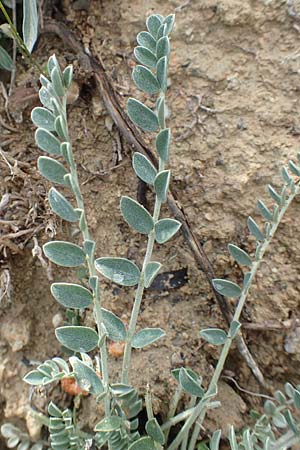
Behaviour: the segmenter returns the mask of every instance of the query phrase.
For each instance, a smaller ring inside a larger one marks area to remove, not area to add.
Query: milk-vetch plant
[[[40,99],[43,106],[32,110],[32,120],[38,128],[35,135],[37,146],[47,154],[38,158],[39,172],[56,187],[51,187],[48,195],[49,205],[59,217],[77,226],[81,232],[82,242],[54,241],[46,243],[43,248],[45,254],[53,263],[66,268],[86,267],[89,281],[78,284],[65,282],[53,283],[51,289],[53,296],[63,307],[77,311],[93,308],[96,328],[78,325],[59,326],[55,332],[59,342],[73,353],[67,361],[60,357],[49,359],[25,376],[25,381],[32,385],[44,385],[72,376],[81,388],[104,404],[104,415],[94,428],[95,434],[81,432],[69,409],[63,410],[51,402],[48,407],[51,448],[55,450],[88,449],[92,442],[98,448],[105,446],[112,450],[177,450],[195,450],[200,431],[208,410],[220,406],[216,398],[219,379],[233,341],[241,328],[240,317],[252,283],[266,251],[286,210],[299,191],[300,167],[290,160],[288,169],[284,167],[282,173],[284,184],[279,194],[269,185],[269,192],[276,205],[271,210],[261,201],[257,202],[259,210],[266,222],[264,230],[249,216],[248,229],[256,240],[256,252],[253,259],[243,250],[232,244],[228,247],[231,255],[240,266],[247,267],[242,287],[228,280],[214,279],[213,286],[220,294],[238,299],[233,318],[228,331],[215,328],[201,330],[201,336],[211,344],[221,346],[220,356],[208,388],[203,386],[202,377],[190,369],[183,367],[172,372],[178,386],[166,422],[161,425],[153,415],[150,396],[146,396],[147,419],[144,430],[140,429],[138,415],[142,408],[142,401],[133,387],[129,385],[132,349],[146,347],[166,335],[162,328],[147,328],[136,330],[144,290],[148,289],[161,268],[161,263],[151,260],[155,243],[161,244],[173,237],[180,227],[180,222],[170,218],[160,218],[161,205],[166,202],[171,173],[166,167],[169,160],[171,132],[166,123],[166,91],[170,46],[169,35],[174,25],[174,16],[151,15],[147,20],[147,30],[137,35],[138,44],[134,52],[138,63],[133,71],[132,78],[139,89],[152,96],[148,106],[133,97],[128,100],[127,111],[132,121],[145,132],[156,132],[155,145],[158,156],[158,168],[142,153],[134,153],[132,163],[136,176],[151,187],[155,197],[153,212],[149,211],[131,197],[123,196],[120,203],[121,212],[126,222],[136,231],[147,236],[147,247],[142,265],[120,256],[95,258],[95,243],[90,234],[68,128],[66,105],[66,95],[72,81],[72,65],[62,71],[55,56],[50,57],[48,64],[49,79],[41,75]],[[299,420],[293,416],[292,408],[300,409],[300,389],[288,385],[287,397],[282,393],[277,393],[275,397],[280,406],[267,402],[265,414],[258,418],[253,430],[246,429],[241,438],[237,438],[234,429],[230,429],[229,440],[232,450],[280,450],[299,437]],[[102,307],[98,273],[121,286],[137,286],[128,329],[119,317]],[[116,382],[109,372],[106,339],[125,342],[121,379]],[[188,409],[176,414],[177,406],[183,392],[190,397]],[[218,450],[222,432],[218,430],[213,433],[210,443],[210,450]],[[169,439],[171,427],[178,426],[176,435]],[[272,425],[284,431],[280,438],[273,430]]]

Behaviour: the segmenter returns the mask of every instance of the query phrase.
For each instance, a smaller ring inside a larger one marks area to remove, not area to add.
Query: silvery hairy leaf
[[[38,33],[38,18],[37,5],[36,0],[23,0],[23,40],[25,45],[29,51],[31,53],[37,39]]]
[[[161,17],[157,15],[152,15],[148,17],[146,21],[147,28],[150,33],[153,37],[155,39],[157,39],[157,34],[160,27],[162,23]]]
[[[45,156],[40,156],[38,159],[38,169],[42,176],[44,177],[48,180],[54,183],[60,184],[65,186],[66,184],[64,177],[68,172],[67,171],[63,165],[59,162],[49,157]]]
[[[80,352],[87,353],[91,351],[98,345],[99,337],[95,330],[89,327],[79,326],[66,326],[62,327],[56,328],[55,333],[58,340],[62,345],[75,352]]]
[[[47,243],[43,245],[43,250],[46,257],[56,264],[61,266],[68,267],[76,267],[80,265],[85,263],[86,257],[84,252],[81,247],[75,244],[63,241],[52,241]]]
[[[154,184],[156,194],[158,198],[162,203],[166,202],[168,189],[170,180],[170,170],[165,170],[160,172],[159,172],[155,179]]]
[[[150,287],[153,281],[157,275],[162,266],[161,265],[159,262],[155,262],[154,261],[147,263],[147,264],[145,268],[144,275],[144,277],[145,287],[148,288]]]
[[[63,82],[61,73],[59,69],[55,66],[51,71],[51,79],[54,90],[58,97],[63,97],[65,94],[65,88]]]
[[[200,333],[201,337],[207,341],[208,342],[214,345],[223,345],[227,339],[227,335],[224,330],[223,330],[216,328],[206,328],[208,329],[201,330]]]
[[[212,282],[214,289],[219,293],[224,296],[231,297],[238,297],[240,296],[242,291],[240,287],[236,284],[228,280],[220,279],[213,279]]]
[[[160,85],[157,79],[153,73],[148,69],[147,68],[140,65],[137,65],[134,69],[132,75],[132,77],[137,87],[144,92],[150,94],[155,94],[159,92],[160,90]]]
[[[149,108],[145,105],[139,101],[133,98],[129,98],[127,104],[127,111],[130,118],[135,124],[145,131],[156,131],[159,127],[157,115]]]
[[[133,442],[128,448],[128,450],[157,450],[157,448],[155,444],[155,441],[150,437],[143,437]]]
[[[103,308],[101,310],[102,314],[103,322],[105,326],[108,336],[110,339],[116,342],[120,341],[124,341],[126,338],[126,329],[124,324],[120,318],[110,311],[107,310]]]
[[[149,437],[150,437],[155,441],[162,445],[165,443],[165,437],[158,422],[156,418],[151,418],[153,419],[148,420],[145,427],[147,433]]]
[[[123,420],[120,416],[112,415],[112,416],[104,418],[95,426],[94,430],[98,432],[110,432],[115,431],[120,429],[123,423],[124,418]]]
[[[59,192],[52,186],[48,194],[48,198],[52,211],[64,220],[71,222],[77,222],[79,218],[77,213],[69,201]]]
[[[163,162],[168,162],[169,158],[170,135],[170,130],[171,129],[167,128],[160,131],[160,132],[157,136],[156,141],[156,145],[157,151],[159,155]]]
[[[13,67],[13,61],[12,59],[6,50],[1,46],[0,47],[0,68],[9,71],[11,71]]]
[[[134,336],[132,340],[132,347],[135,348],[143,348],[146,346],[151,344],[159,339],[164,336],[165,336],[165,332],[160,328],[146,328],[137,332]]]
[[[157,78],[160,88],[164,91],[166,90],[167,86],[167,67],[168,63],[167,58],[165,55],[164,57],[160,58],[157,64]]]
[[[157,171],[153,164],[149,161],[147,157],[140,153],[136,152],[133,156],[133,167],[136,174],[141,180],[148,184],[153,185],[157,174]]]
[[[55,129],[54,123],[55,121],[55,117],[48,109],[41,107],[37,107],[32,110],[31,117],[33,123],[38,127],[45,129],[49,131],[54,131]]]
[[[88,307],[93,301],[93,295],[91,291],[80,285],[69,283],[53,283],[51,286],[51,292],[54,298],[64,307],[69,308],[80,309]]]
[[[271,185],[268,185],[268,190],[270,195],[275,202],[279,205],[281,205],[282,201],[282,199],[281,197]]]
[[[219,448],[222,432],[221,430],[215,430],[210,440],[210,445],[209,443],[210,449],[211,450],[219,450]]]
[[[204,396],[204,391],[200,385],[199,380],[185,368],[182,367],[179,372],[179,382],[181,386],[184,390],[190,394],[200,398]]]
[[[157,59],[155,55],[151,51],[146,48],[141,46],[137,46],[134,50],[134,54],[137,61],[141,64],[148,67],[153,69],[155,68],[157,63]]]
[[[63,72],[63,80],[65,88],[67,89],[71,86],[73,75],[73,65],[70,65],[66,67]]]
[[[106,257],[102,258],[98,258],[95,263],[96,268],[102,275],[116,283],[126,286],[133,286],[139,283],[140,275],[140,271],[138,267],[131,261],[127,259],[123,258],[113,258]]]
[[[252,261],[249,255],[243,250],[236,246],[232,244],[229,244],[228,247],[229,252],[234,259],[240,264],[243,265],[250,266],[252,265]]]
[[[257,208],[258,208],[262,216],[267,220],[272,222],[273,220],[273,215],[269,209],[264,203],[262,200],[258,200],[257,204]]]
[[[248,228],[250,232],[257,240],[258,241],[262,242],[265,238],[264,235],[261,231],[259,227],[251,216],[249,216],[247,222]]]
[[[289,161],[289,166],[290,170],[294,173],[293,174],[299,177],[300,175],[300,167],[293,163],[293,161]]]
[[[179,229],[181,227],[181,223],[178,221],[174,219],[162,219],[155,223],[155,237],[157,242],[159,243],[163,243],[167,241],[173,237]]]
[[[94,395],[98,395],[102,393],[104,389],[102,382],[99,376],[94,369],[78,358],[74,356],[69,359],[71,365],[73,369],[76,381],[81,388],[89,392]]]
[[[155,54],[156,50],[156,41],[150,33],[145,31],[141,31],[137,36],[137,41],[140,46],[144,47],[150,51],[154,54]]]
[[[126,196],[122,196],[120,203],[121,212],[126,222],[137,231],[143,234],[148,234],[153,230],[154,224],[152,217],[148,211],[141,205],[136,201]]]
[[[52,134],[48,131],[42,128],[38,128],[36,131],[35,135],[35,139],[37,144],[39,148],[50,154],[59,155],[61,154],[60,145],[60,141]]]
[[[158,40],[156,48],[156,53],[157,59],[159,59],[163,57],[167,57],[168,59],[170,52],[170,44],[169,39],[167,36],[163,36],[165,37],[162,37]]]

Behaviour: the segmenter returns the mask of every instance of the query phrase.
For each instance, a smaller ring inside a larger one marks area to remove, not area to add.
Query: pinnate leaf
[[[141,180],[148,184],[153,185],[157,174],[157,170],[156,169],[150,161],[142,154],[138,152],[136,152],[133,156],[133,167],[136,174]]]
[[[162,37],[158,40],[156,50],[156,55],[158,59],[159,59],[165,56],[168,57],[169,57],[170,49],[170,44],[169,39],[167,36],[163,36],[165,37]]]
[[[50,154],[60,155],[61,154],[60,145],[60,141],[52,134],[48,131],[42,128],[38,128],[36,131],[35,135],[35,139],[37,144],[39,148]]]
[[[179,372],[179,382],[183,389],[190,394],[201,398],[204,394],[204,390],[200,387],[198,380],[189,373],[186,368],[181,368]]]
[[[155,225],[155,233],[156,241],[159,243],[163,243],[167,241],[174,236],[181,226],[180,222],[174,219],[160,219]]]
[[[39,171],[43,177],[52,182],[55,183],[62,185],[66,185],[65,181],[64,176],[68,173],[65,167],[59,162],[49,157],[45,156],[42,156],[38,158],[38,167]]]
[[[127,111],[130,118],[135,124],[145,131],[156,131],[159,126],[157,117],[155,113],[149,108],[145,105],[139,101],[133,98],[129,98],[127,104]]]
[[[155,441],[162,445],[165,443],[165,438],[164,434],[161,429],[160,425],[158,423],[156,418],[151,418],[153,419],[148,420],[145,427],[147,434]]]
[[[115,431],[121,428],[123,422],[122,418],[118,416],[112,415],[112,416],[102,419],[95,427],[95,431],[100,432],[110,432]]]
[[[98,345],[99,337],[95,330],[91,328],[82,326],[63,326],[65,327],[60,327],[55,330],[55,333],[58,340],[62,345],[75,352],[80,352],[87,353],[91,351]]]
[[[111,340],[116,341],[124,341],[126,338],[126,329],[124,324],[120,318],[110,311],[106,310],[107,309],[102,308],[102,315],[104,324],[108,334],[108,336]]]
[[[78,358],[76,357],[71,357],[69,360],[74,372],[75,378],[79,386],[86,391],[87,391],[96,396],[102,393],[104,389],[102,382],[100,378],[93,368],[92,368]]]
[[[161,267],[162,267],[160,263],[158,262],[149,262],[146,266],[144,274],[145,287],[148,288],[150,287],[154,279],[157,275]]]
[[[58,216],[67,221],[72,222],[77,222],[79,219],[78,214],[73,207],[69,201],[59,192],[54,188],[52,187],[50,190],[48,195],[49,203],[52,209]]]
[[[9,71],[11,71],[13,67],[13,63],[12,59],[5,49],[1,46],[0,47],[0,68]]]
[[[23,40],[25,45],[29,51],[31,53],[38,36],[38,19],[37,4],[36,0],[23,0]]]
[[[53,283],[51,286],[51,292],[54,298],[63,306],[67,308],[81,309],[87,307],[91,304],[93,300],[93,296],[91,291],[82,286],[76,284],[66,283]]]
[[[137,231],[143,234],[149,234],[154,227],[154,223],[152,217],[148,211],[144,207],[134,200],[124,195],[121,199],[120,206],[121,212],[126,222]]]
[[[253,219],[249,216],[247,222],[248,228],[250,232],[258,241],[262,241],[264,240],[264,236],[259,227]]]
[[[52,241],[47,243],[43,245],[43,250],[48,259],[49,259],[54,263],[61,266],[68,267],[75,267],[85,263],[86,257],[81,247],[75,244],[63,241]]]
[[[139,45],[146,48],[154,54],[155,54],[156,50],[156,41],[150,33],[145,31],[141,31],[137,36],[137,41]]]
[[[201,331],[200,332],[201,337],[207,341],[208,342],[215,345],[223,345],[227,339],[227,335],[224,330],[223,330],[216,328],[208,328]]]
[[[159,156],[165,163],[168,162],[169,158],[170,135],[170,129],[166,128],[159,133],[156,139],[156,146]]]
[[[161,17],[157,15],[150,15],[147,19],[146,23],[147,27],[148,30],[155,40],[157,38],[157,34],[160,27],[162,23]]]
[[[150,437],[142,437],[136,441],[128,447],[128,450],[156,450],[156,448],[154,440]]]
[[[166,170],[159,172],[155,179],[154,185],[156,194],[159,200],[163,203],[165,202],[167,198],[167,194],[170,180],[170,170]]]
[[[32,110],[31,117],[33,123],[38,127],[45,129],[49,131],[53,131],[55,129],[54,124],[55,120],[55,116],[47,109],[42,107],[37,107]]]
[[[166,31],[168,35],[170,34],[173,28],[175,21],[175,14],[170,14],[164,19],[163,23],[167,25],[167,31]]]
[[[143,65],[144,65],[150,68],[155,68],[157,63],[157,59],[154,53],[151,52],[151,51],[144,47],[140,46],[139,46],[134,49],[134,54],[137,61]]]
[[[165,336],[165,332],[160,328],[146,328],[141,330],[135,334],[132,340],[132,347],[135,348],[143,348],[146,346],[151,344],[159,339],[164,336]]]
[[[219,293],[224,296],[231,297],[239,297],[241,294],[241,288],[236,284],[230,281],[222,279],[215,279],[212,281],[214,289]]]
[[[131,261],[125,258],[114,258],[104,257],[96,260],[95,265],[96,269],[104,276],[114,282],[124,286],[133,286],[138,284],[140,276],[140,271],[138,267]]]
[[[140,65],[137,65],[134,69],[132,75],[132,77],[137,87],[144,92],[150,94],[154,94],[158,93],[160,89],[160,85],[157,79],[153,73],[148,69],[147,68]]]
[[[228,249],[231,255],[238,263],[242,265],[251,266],[252,264],[252,262],[250,256],[243,250],[236,246],[232,244],[228,244]]]
[[[167,87],[167,57],[165,56],[161,58],[160,58],[157,64],[157,79],[162,90],[165,91]]]

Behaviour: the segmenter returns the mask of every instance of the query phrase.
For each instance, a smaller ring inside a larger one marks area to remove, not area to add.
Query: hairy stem
[[[81,229],[84,242],[92,240],[90,234],[86,217],[84,203],[78,178],[77,170],[70,140],[68,139],[70,146],[69,157],[70,161],[70,170],[74,189],[73,189],[78,209],[82,210],[82,220],[81,218],[82,225]],[[94,253],[87,258],[87,263],[90,279],[95,279],[96,283],[95,287],[92,287],[93,295],[95,318],[100,339],[100,342],[103,334],[102,326],[103,320],[102,316],[100,294],[98,277],[96,273]],[[108,360],[106,344],[103,341],[100,347],[101,365],[101,373],[105,387],[108,388],[109,383],[108,366]],[[105,398],[105,415],[110,417],[110,398],[108,393]],[[65,123],[67,123],[66,105],[65,98],[63,106],[65,119]]]
[[[232,344],[233,338],[228,334],[227,338],[223,347],[214,373],[207,391],[204,396],[195,408],[193,412],[184,425],[182,429],[167,450],[175,450],[189,432],[190,429],[197,420],[189,445],[188,450],[194,450],[202,424],[207,412],[208,407],[207,396],[207,392],[211,392],[217,385]],[[253,281],[263,259],[263,257],[269,245],[272,240],[283,217],[291,203],[300,190],[300,185],[295,186],[295,190],[289,197],[279,213],[277,221],[272,226],[270,230],[269,237],[265,239],[261,246],[257,260],[252,263],[251,274],[249,280],[240,297],[233,317],[233,321],[239,321],[240,317]]]

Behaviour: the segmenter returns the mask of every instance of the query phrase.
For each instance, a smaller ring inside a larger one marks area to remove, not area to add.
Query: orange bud
[[[116,358],[122,357],[124,353],[125,343],[126,342],[114,342],[110,344],[108,350],[110,355]]]
[[[61,386],[63,391],[73,396],[75,396],[80,394],[84,396],[88,396],[90,394],[89,393],[81,388],[77,383],[74,377],[66,377],[62,379],[61,380]]]

